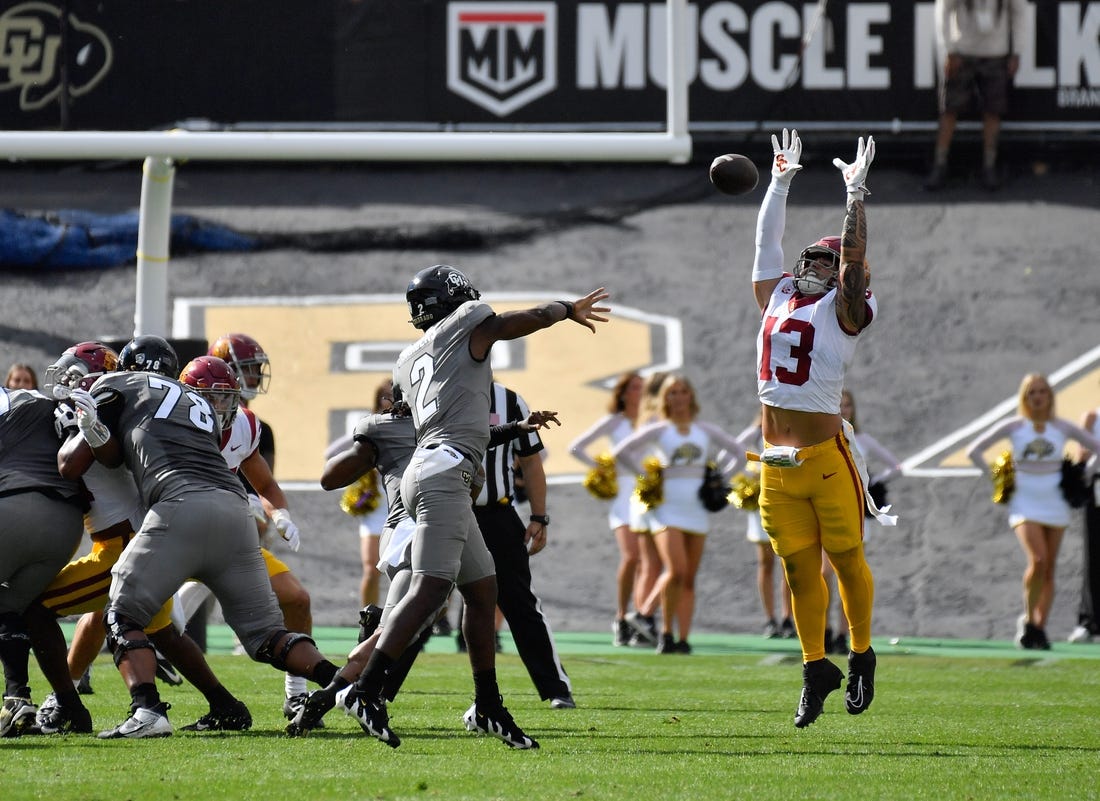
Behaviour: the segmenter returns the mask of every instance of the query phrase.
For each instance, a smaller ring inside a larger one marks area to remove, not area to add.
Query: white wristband
[[[109,429],[101,422],[97,421],[91,428],[86,430],[82,429],[82,433],[85,439],[92,448],[98,448],[107,444],[111,437]]]

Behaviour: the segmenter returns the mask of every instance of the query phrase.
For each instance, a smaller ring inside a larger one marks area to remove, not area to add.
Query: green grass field
[[[542,743],[538,752],[512,752],[497,740],[465,733],[460,718],[472,699],[468,663],[450,641],[434,640],[391,709],[391,724],[404,741],[397,751],[363,735],[357,723],[335,711],[326,718],[327,728],[299,740],[283,736],[282,675],[227,652],[230,642],[223,628],[211,629],[211,663],[226,685],[250,705],[256,723],[249,733],[178,734],[162,740],[100,741],[85,735],[0,740],[1,798],[95,801],[267,798],[276,801],[335,799],[734,799],[1075,799],[1100,798],[1100,735],[1096,734],[1100,692],[1100,645],[1058,645],[1048,654],[1016,651],[1007,643],[937,641],[875,642],[879,663],[876,700],[868,713],[854,718],[844,712],[842,692],[830,695],[824,716],[806,730],[795,730],[792,719],[800,688],[800,660],[794,643],[746,636],[698,635],[695,655],[659,656],[647,651],[610,648],[608,635],[560,634],[559,643],[580,708],[555,712],[539,701],[510,642],[497,667],[503,691],[516,720]],[[94,673],[95,694],[85,698],[98,728],[111,728],[127,714],[128,697],[108,657],[99,657]],[[202,696],[185,686],[163,690],[177,728],[206,712]],[[353,642],[351,630],[320,629],[317,636],[324,651],[339,655]],[[33,674],[36,701],[44,694],[41,678]]]

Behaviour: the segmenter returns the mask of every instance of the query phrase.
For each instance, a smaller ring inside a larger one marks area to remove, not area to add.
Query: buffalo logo
[[[492,3],[483,2],[459,2],[448,5],[448,89],[502,118],[553,90],[556,85],[556,4],[541,2]]]
[[[1022,456],[1022,460],[1036,460],[1049,459],[1054,453],[1054,447],[1052,443],[1040,437],[1028,443],[1023,451]]]
[[[0,16],[0,92],[16,89],[20,90],[19,105],[22,111],[37,111],[57,99],[61,91],[61,30],[63,22],[58,8],[43,2],[27,2],[13,6]],[[82,22],[71,12],[68,16],[68,60],[66,64],[69,96],[75,98],[87,94],[104,79],[112,64],[113,52],[109,39],[101,29]]]
[[[449,272],[445,280],[447,285],[448,294],[452,296],[470,286],[469,281],[462,274],[455,272]]]
[[[697,444],[689,441],[678,446],[671,455],[669,462],[671,466],[695,464],[701,460],[703,453]]]

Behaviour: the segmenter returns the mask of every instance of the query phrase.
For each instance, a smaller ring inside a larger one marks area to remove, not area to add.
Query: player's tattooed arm
[[[849,198],[841,239],[841,266],[839,275],[837,299],[837,315],[843,326],[853,333],[861,330],[867,323],[866,293],[868,278],[866,263],[867,231],[864,200]]]

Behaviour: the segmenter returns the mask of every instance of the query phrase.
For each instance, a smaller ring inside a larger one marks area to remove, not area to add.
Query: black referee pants
[[[542,700],[572,695],[567,675],[558,655],[549,624],[542,612],[540,599],[532,592],[528,552],[524,540],[526,529],[512,504],[493,504],[474,507],[475,515],[487,547],[493,557],[497,574],[498,604],[507,622],[518,652]]]

